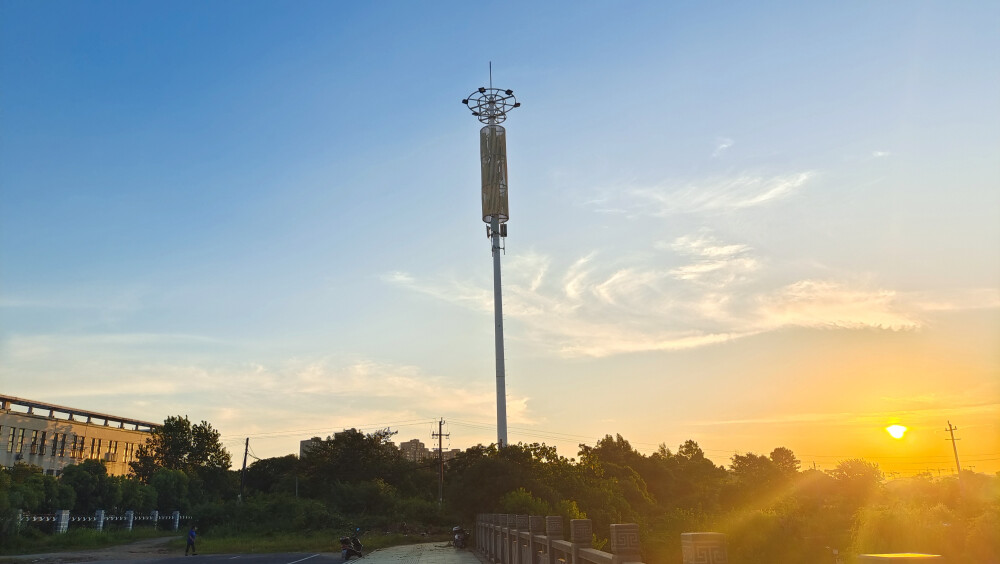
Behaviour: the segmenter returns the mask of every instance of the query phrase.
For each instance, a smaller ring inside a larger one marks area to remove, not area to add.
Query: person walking
[[[187,537],[187,544],[185,550],[185,556],[187,556],[190,548],[193,555],[197,555],[195,544],[197,533],[197,526],[192,526],[189,531]]]

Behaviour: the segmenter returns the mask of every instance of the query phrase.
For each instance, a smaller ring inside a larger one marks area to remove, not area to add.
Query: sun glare
[[[907,430],[907,427],[900,425],[892,425],[886,428],[886,430],[893,438],[900,439],[902,438]]]

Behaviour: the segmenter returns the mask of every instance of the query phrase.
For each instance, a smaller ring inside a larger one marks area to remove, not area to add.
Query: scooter
[[[453,546],[458,549],[462,549],[466,547],[467,539],[468,536],[466,531],[460,526],[456,526],[452,528],[453,542]]]
[[[363,545],[358,537],[360,533],[360,527],[349,537],[343,537],[339,539],[341,544],[342,557],[344,561],[349,560],[353,555],[359,558],[363,557]]]

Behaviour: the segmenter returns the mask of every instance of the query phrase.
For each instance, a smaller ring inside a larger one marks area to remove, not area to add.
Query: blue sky
[[[478,123],[458,101],[486,82],[492,60],[495,85],[514,89],[523,105],[508,120],[511,220],[504,265],[510,439],[547,442],[574,456],[576,444],[618,431],[646,451],[696,438],[720,463],[735,451],[765,452],[784,445],[821,466],[862,455],[907,471],[934,467],[950,455],[941,432],[949,418],[967,433],[962,444],[980,469],[1000,470],[1000,135],[997,5],[991,3],[689,4],[625,2],[476,5],[452,3],[2,2],[0,16],[0,387],[8,394],[153,420],[180,413],[212,422],[236,448],[247,435],[261,457],[294,452],[299,439],[348,427],[393,424],[402,439],[429,439],[432,419],[448,419],[454,448],[491,440],[494,417],[491,264],[479,212]],[[887,441],[881,429],[895,419],[910,425],[909,443]]]

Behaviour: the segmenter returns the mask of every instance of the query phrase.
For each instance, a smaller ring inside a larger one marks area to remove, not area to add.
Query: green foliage
[[[578,460],[565,458],[545,444],[481,445],[467,450],[448,463],[445,478],[445,507],[438,507],[436,465],[420,466],[404,459],[388,439],[394,434],[386,430],[365,434],[353,429],[317,441],[301,460],[293,456],[258,460],[247,469],[245,501],[236,502],[240,474],[228,470],[228,459],[211,446],[219,437],[207,422],[192,427],[186,419],[171,417],[135,467],[136,477],[110,477],[96,460],[69,467],[58,481],[27,464],[0,470],[0,539],[11,540],[15,510],[47,512],[69,506],[89,514],[95,509],[192,510],[208,545],[229,546],[220,537],[241,539],[240,550],[285,546],[292,539],[334,551],[336,535],[359,526],[367,530],[424,531],[471,523],[476,513],[560,515],[565,519],[588,518],[594,522],[594,547],[603,545],[610,523],[638,523],[645,562],[677,561],[681,532],[714,530],[728,534],[730,561],[734,563],[830,561],[830,547],[851,551],[921,551],[944,554],[952,564],[1000,564],[1000,477],[963,472],[961,477],[936,479],[929,474],[886,483],[878,465],[859,459],[843,461],[832,471],[799,470],[800,462],[791,450],[779,446],[766,456],[750,453],[733,456],[728,469],[714,465],[694,440],[685,441],[674,453],[664,445],[647,457],[620,435],[607,435],[591,447],[581,444]],[[29,527],[17,538],[24,541],[39,531]]]
[[[121,486],[122,496],[121,507],[137,511],[141,513],[146,514],[157,508],[158,493],[155,487],[151,485],[144,484],[137,479],[129,477],[121,480]]]
[[[189,475],[196,475],[200,469],[228,470],[231,465],[231,456],[221,444],[219,433],[206,421],[193,425],[186,416],[169,416],[161,427],[154,428],[146,442],[137,449],[136,460],[130,464],[131,473],[144,483],[148,483],[159,468],[183,471]]]
[[[501,512],[510,514],[547,515],[552,514],[552,506],[547,502],[535,497],[529,492],[523,488],[519,488],[516,490],[508,493],[501,497],[499,504]]]
[[[331,513],[324,504],[316,500],[300,499],[280,494],[252,497],[241,503],[234,501],[203,504],[193,509],[193,517],[203,535],[223,536],[228,534],[251,533],[308,531],[331,527],[338,528],[346,526],[346,520]]]
[[[150,484],[157,494],[156,503],[158,509],[162,511],[176,511],[187,512],[191,506],[189,495],[189,478],[183,471],[164,468],[159,468],[150,479]]]
[[[245,485],[246,492],[271,493],[282,493],[295,494],[296,481],[300,468],[299,459],[294,455],[258,460],[249,465],[246,470]]]
[[[96,460],[86,460],[81,463],[68,466],[64,469],[59,479],[61,483],[72,489],[75,493],[75,503],[72,508],[75,513],[92,513],[98,509],[111,510],[118,507],[122,497],[122,490],[118,480],[108,475],[107,470],[103,463]]]
[[[989,508],[978,516],[970,520],[967,530],[966,545],[966,554],[969,561],[981,564],[1000,564],[1000,503]]]
[[[877,463],[868,462],[862,459],[851,459],[840,462],[833,470],[828,472],[837,482],[838,489],[841,499],[851,507],[856,508],[873,501],[879,494],[884,480],[884,476]]]
[[[896,504],[889,506],[876,505],[863,507],[856,513],[853,531],[853,551],[860,553],[914,552],[936,554],[955,554],[961,551],[967,534],[965,524],[957,518],[950,509],[942,505],[930,508],[909,504]]]

